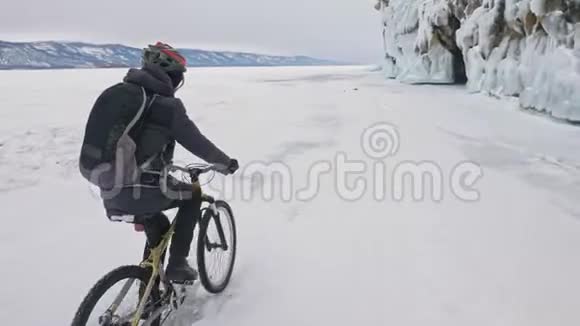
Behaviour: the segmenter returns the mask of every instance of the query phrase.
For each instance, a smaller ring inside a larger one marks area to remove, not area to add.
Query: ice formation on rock
[[[411,83],[447,83],[467,81],[469,91],[479,91],[497,95],[519,96],[521,106],[547,112],[558,118],[580,122],[580,0],[380,0],[375,7],[382,12],[385,53],[384,71],[388,77]]]

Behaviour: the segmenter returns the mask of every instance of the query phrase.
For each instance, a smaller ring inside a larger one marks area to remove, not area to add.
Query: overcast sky
[[[72,0],[0,0],[0,39],[10,41],[46,40],[50,39],[113,43],[122,43],[139,47],[160,39],[177,46],[211,49],[238,50],[292,55],[301,54],[325,58],[368,63],[379,62],[381,55],[380,21],[377,13],[373,8],[371,0],[173,0],[167,1],[135,0],[96,0],[92,1]]]

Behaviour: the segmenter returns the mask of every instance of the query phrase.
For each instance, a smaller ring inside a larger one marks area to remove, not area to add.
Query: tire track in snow
[[[460,141],[468,158],[481,165],[513,173],[533,186],[543,189],[547,189],[558,195],[550,201],[572,217],[580,219],[580,210],[577,204],[577,195],[580,191],[580,163],[564,159],[544,153],[530,151],[524,147],[502,142],[476,138],[440,128],[438,129]]]

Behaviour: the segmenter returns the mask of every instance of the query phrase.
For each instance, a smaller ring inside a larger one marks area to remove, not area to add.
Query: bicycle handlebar
[[[228,167],[222,164],[208,164],[208,165],[196,167],[182,167],[175,165],[169,166],[169,171],[181,171],[189,174],[193,178],[191,179],[196,179],[200,175],[209,172],[213,171],[218,172],[224,174],[229,174]]]

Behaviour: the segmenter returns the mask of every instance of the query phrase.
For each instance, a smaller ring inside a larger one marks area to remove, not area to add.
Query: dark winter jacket
[[[100,125],[109,126],[118,119],[124,119],[121,124],[116,124],[109,133],[100,138],[93,136],[90,131],[85,134],[80,164],[81,171],[85,177],[105,191],[116,190],[142,185],[144,177],[151,176],[156,174],[142,172],[159,172],[172,161],[176,142],[193,154],[208,162],[229,165],[230,158],[205,137],[188,117],[182,101],[174,96],[174,89],[170,78],[160,67],[152,65],[139,69],[131,69],[122,83],[105,90],[93,107],[87,128],[93,131],[108,130],[100,127]],[[95,165],[95,162],[112,162]]]
[[[150,97],[157,95],[149,109],[145,113],[142,127],[138,128],[135,141],[137,146],[136,154],[137,164],[142,165],[145,161],[153,159],[148,169],[159,170],[166,164],[172,161],[174,149],[176,142],[193,154],[210,163],[219,163],[229,165],[230,158],[205,137],[187,115],[185,108],[181,100],[174,97],[174,90],[169,76],[157,66],[147,66],[141,69],[131,69],[123,81],[144,87]]]

